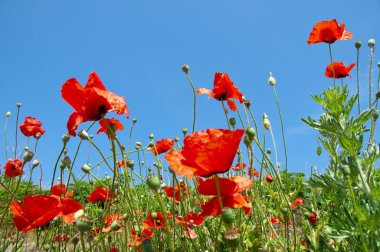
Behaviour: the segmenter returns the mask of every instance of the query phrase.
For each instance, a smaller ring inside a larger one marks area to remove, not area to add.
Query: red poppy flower
[[[334,78],[334,74],[335,72],[335,77],[336,79],[340,78],[344,78],[351,75],[350,74],[351,69],[356,65],[354,64],[352,64],[347,67],[346,67],[344,63],[340,62],[333,62],[334,73],[332,67],[332,65],[331,64],[327,65],[326,69],[325,76],[329,78]]]
[[[270,217],[269,220],[272,224],[276,224],[280,223],[280,219],[277,217]]]
[[[125,113],[128,118],[129,116],[129,112],[125,102],[125,97],[120,97],[113,93],[106,90],[106,89],[96,73],[97,72],[92,72],[89,76],[87,83],[84,88],[75,78],[67,80],[63,85],[61,91],[62,98],[72,106],[75,110],[70,116],[67,125],[68,130],[70,135],[74,136],[76,135],[75,131],[80,123],[88,121],[95,121],[99,120],[108,112],[115,112],[120,115]]]
[[[112,248],[108,251],[111,252],[119,252],[118,248]]]
[[[13,221],[16,226],[17,230],[23,232],[27,232],[36,228],[40,226],[44,226],[48,224],[52,219],[56,217],[60,210],[58,206],[59,200],[53,197],[49,196],[41,195],[31,196],[24,197],[24,206],[19,202],[12,202],[10,205],[10,211],[13,216]]]
[[[181,181],[180,184],[180,188],[176,185],[173,187],[168,187],[164,189],[165,193],[166,193],[167,197],[172,198],[174,197],[174,200],[177,202],[181,201],[180,200],[180,198],[186,198],[187,194],[187,192],[186,194],[187,189],[183,181]]]
[[[147,228],[155,229],[159,229],[165,227],[164,217],[161,213],[157,212],[153,212],[148,215],[148,219],[143,221],[143,226]],[[171,216],[169,213],[166,217],[166,218],[170,218]]]
[[[240,171],[246,168],[246,164],[244,163],[238,163],[231,167],[232,169],[232,170],[236,171]]]
[[[115,215],[108,215],[106,216],[105,225],[102,230],[102,232],[107,232],[111,230],[111,224],[115,221],[122,221],[123,219],[122,215],[121,217],[117,212]],[[120,229],[116,231],[118,232],[122,232],[123,230],[121,227]]]
[[[266,174],[265,178],[264,178],[266,182],[270,183],[274,180],[273,179],[269,174]]]
[[[53,185],[51,192],[51,196],[59,200],[58,208],[60,208],[60,212],[57,215],[57,217],[62,217],[62,219],[65,223],[70,224],[74,223],[75,222],[74,215],[78,210],[83,209],[83,206],[78,202],[72,199],[74,193],[75,192],[71,191],[67,193],[66,186],[63,184]]]
[[[23,124],[19,125],[19,127],[23,135],[27,137],[34,136],[36,139],[38,132],[41,136],[42,135],[45,133],[45,130],[41,128],[42,124],[41,122],[33,117],[26,117]]]
[[[147,239],[152,238],[154,234],[153,230],[150,230],[147,228],[142,227],[142,231],[141,234],[135,233],[137,232],[133,229],[131,232],[131,236],[132,240],[129,244],[128,246],[130,247],[133,246],[139,246],[141,245],[143,240]]]
[[[322,42],[329,43],[329,44],[333,43],[337,40],[347,40],[353,38],[353,36],[349,31],[345,30],[345,24],[341,24],[341,26],[339,26],[335,18],[334,20],[326,21],[322,21],[314,25],[312,32],[311,32],[307,42],[309,45]]]
[[[71,191],[67,193],[67,189],[65,184],[56,184],[58,185],[54,185],[51,190],[51,194],[53,197],[53,195],[57,196],[61,196],[65,198],[72,198],[74,193],[75,192]]]
[[[172,139],[163,139],[161,140],[156,142],[155,146],[153,146],[151,150],[154,155],[158,155],[162,153],[166,152],[171,149],[173,148],[174,144],[174,140]]]
[[[124,127],[119,120],[112,118],[110,119],[106,119],[107,122],[110,127],[113,131],[115,134],[118,129],[120,131],[124,129]],[[100,120],[99,123],[101,127],[99,129],[96,133],[98,134],[102,132],[105,132],[109,138],[110,136],[109,132],[108,134],[107,126],[104,120]]]
[[[318,218],[317,214],[314,212],[312,212],[311,214],[310,212],[309,221],[311,224],[315,224],[317,222]]]
[[[198,94],[208,94],[210,98],[211,97],[215,98],[216,100],[221,101],[227,100],[228,105],[232,111],[236,111],[237,109],[236,103],[231,99],[237,99],[241,104],[243,101],[243,95],[238,88],[234,86],[233,82],[230,79],[227,73],[215,73],[213,90],[211,90],[204,88],[199,88],[197,91]]]
[[[245,177],[237,176],[236,177],[224,178],[219,178],[219,185],[222,202],[223,207],[236,208],[242,208],[247,213],[250,211],[251,207],[246,200],[244,196],[239,193],[253,186],[252,185],[252,181]],[[211,200],[207,201],[202,207],[202,214],[205,216],[216,216],[221,214],[221,210],[217,195],[216,185],[215,178],[204,181],[201,179],[198,180],[199,184],[198,188],[198,192],[203,195],[210,196],[214,196]]]
[[[23,165],[22,161],[19,159],[15,159],[14,161],[11,159],[10,158],[4,166],[5,174],[8,178],[11,178],[19,176],[21,174],[25,174],[25,173],[22,169]]]
[[[303,200],[301,198],[297,198],[292,202],[290,203],[290,207],[294,210],[298,208],[299,205],[303,205]]]
[[[184,147],[180,152],[172,151],[166,154],[165,158],[169,163],[171,169],[181,176],[191,178],[195,176],[207,177],[219,173],[223,173],[230,169],[238,148],[241,139],[244,134],[244,130],[236,130],[234,131],[218,129],[208,129],[205,131],[201,131],[188,135],[184,140]]]
[[[254,168],[250,168],[248,171],[248,175],[250,176],[259,177],[260,176],[260,172],[259,172]]]
[[[202,224],[204,220],[204,216],[202,214],[198,214],[191,212],[190,212],[186,214],[185,218],[179,217],[181,216],[176,217],[176,221],[186,228],[186,236],[192,239],[196,238],[198,236],[197,235],[194,230],[194,228]]]
[[[87,201],[91,203],[98,202],[104,202],[112,200],[110,199],[113,198],[116,196],[112,193],[111,195],[111,190],[106,188],[102,188],[99,186],[97,186],[95,190],[91,193],[87,199]]]

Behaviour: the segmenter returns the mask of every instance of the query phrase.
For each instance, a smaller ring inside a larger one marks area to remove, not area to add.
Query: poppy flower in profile
[[[60,211],[59,204],[59,200],[53,197],[44,195],[37,195],[35,196],[27,196],[23,198],[24,203],[23,205],[19,202],[15,201],[10,204],[10,211],[13,216],[13,221],[17,229],[22,232],[27,232],[41,226],[45,226],[54,218],[58,215]]]
[[[245,169],[246,168],[246,164],[244,163],[238,163],[231,167],[232,169],[232,170],[236,171],[240,171]]]
[[[251,168],[248,170],[248,174],[250,177],[254,176],[255,177],[259,177],[260,176],[260,172],[258,172],[255,168]]]
[[[333,62],[333,64],[331,64],[327,65],[325,73],[325,76],[329,78],[334,78],[334,73],[336,79],[340,78],[344,78],[351,75],[350,74],[351,69],[355,66],[355,64],[351,64],[347,68],[343,62]],[[334,68],[334,72],[333,70]]]
[[[151,238],[155,235],[154,234],[153,230],[147,229],[149,228],[142,227],[141,230],[142,231],[141,234],[137,233],[134,229],[132,229],[131,234],[132,241],[130,242],[128,246],[130,247],[135,246],[139,246],[141,245],[143,240]]]
[[[219,178],[219,184],[220,192],[222,200],[223,207],[234,208],[243,208],[246,214],[250,211],[251,207],[246,200],[244,196],[239,193],[251,187],[253,183],[252,181],[245,177],[239,176],[234,177],[226,178]],[[211,200],[207,201],[202,207],[202,214],[205,216],[216,216],[221,214],[221,210],[217,195],[216,185],[215,178],[205,180],[199,179],[198,192],[203,195],[208,196],[214,196]]]
[[[208,130],[196,132],[187,136],[184,140],[184,148],[180,151],[172,151],[165,155],[165,158],[169,163],[172,170],[179,175],[191,178],[195,176],[208,177],[212,175],[225,172],[230,169],[240,143],[241,139],[244,134],[244,130],[239,129],[239,130],[207,129]]]
[[[280,219],[277,217],[270,217],[269,220],[272,224],[276,224],[280,223]]]
[[[298,208],[298,206],[303,205],[304,202],[303,202],[302,198],[297,198],[292,202],[290,203],[290,207],[294,210]]]
[[[317,222],[318,218],[317,214],[314,212],[312,212],[311,214],[310,212],[309,221],[311,224],[315,224]]]
[[[105,119],[113,132],[116,133],[117,130],[121,131],[122,129],[123,131],[124,127],[119,120],[112,118],[110,119]],[[100,120],[99,123],[101,127],[99,129],[96,133],[98,134],[102,132],[105,132],[109,138],[110,136],[110,134],[107,129],[107,126],[104,120]]]
[[[111,190],[106,188],[103,188],[99,186],[97,186],[95,190],[91,193],[87,199],[87,201],[91,203],[100,202],[106,202],[112,200],[110,199],[115,197],[116,196],[112,193],[111,195]]]
[[[77,211],[81,209],[83,209],[83,207],[80,203],[73,199],[72,198],[74,194],[74,192],[73,191],[67,192],[66,186],[63,184],[57,184],[59,185],[54,185],[51,190],[51,197],[53,197],[59,200],[58,208],[60,208],[60,212],[57,215],[57,217],[62,217],[63,222],[67,224],[71,224],[75,222],[75,220],[74,216]]]
[[[194,230],[195,227],[199,226],[203,223],[204,219],[204,216],[201,214],[197,214],[193,212],[190,212],[186,214],[185,218],[179,216],[175,218],[177,222],[181,224],[182,226],[186,228],[186,236],[191,239],[193,239],[197,237],[197,235]]]
[[[115,112],[120,115],[125,113],[128,119],[129,115],[129,112],[125,102],[125,98],[117,96],[117,95],[111,92],[107,91],[96,72],[92,72],[89,76],[87,83],[84,88],[74,77],[68,80],[62,85],[61,94],[62,98],[73,107],[75,111],[70,116],[67,125],[69,135],[75,136],[76,135],[75,131],[80,123],[88,121],[98,121],[108,112]]]
[[[183,199],[187,197],[187,189],[183,181],[180,182],[180,186],[179,188],[176,184],[174,187],[168,187],[164,189],[164,191],[166,194],[168,198],[174,198],[175,201],[178,202],[181,200],[179,199]]]
[[[158,212],[153,212],[148,215],[148,219],[143,221],[143,225],[145,228],[158,229],[165,227],[164,217],[163,214],[162,214]],[[170,218],[172,214],[168,214],[167,216],[166,214],[166,218]]]
[[[236,87],[235,87],[233,83],[230,79],[227,73],[215,73],[213,90],[211,90],[204,88],[200,88],[197,90],[197,94],[208,94],[209,96],[214,98],[219,101],[223,101],[226,100],[229,107],[232,111],[236,111],[237,109],[236,103],[231,99],[237,99],[241,104],[243,101],[243,95],[240,90]]]
[[[336,19],[332,19],[334,20],[326,21],[322,21],[314,25],[312,32],[310,34],[307,43],[310,44],[308,45],[322,42],[329,43],[329,44],[333,43],[337,40],[347,40],[353,38],[353,36],[349,31],[345,30],[345,24],[338,25],[338,23]]]
[[[19,127],[21,131],[24,136],[28,137],[32,136],[36,138],[37,136],[37,134],[43,135],[45,132],[45,130],[41,128],[42,124],[40,121],[33,117],[25,117],[24,122],[23,124],[19,125]]]
[[[274,180],[273,179],[269,174],[266,174],[265,178],[264,178],[266,182],[270,183]]]
[[[158,140],[154,146],[153,146],[151,150],[154,155],[158,155],[162,153],[166,152],[173,148],[174,144],[174,140],[172,139],[166,138],[168,139],[163,139],[159,141]]]
[[[114,221],[120,221],[121,226],[122,224],[123,217],[117,213],[114,215],[108,215],[106,216],[105,225],[102,230],[102,232],[107,232],[111,230],[111,226]],[[116,231],[118,232],[123,232],[123,229],[121,228]]]
[[[25,173],[22,168],[23,166],[23,162],[19,159],[14,159],[16,160],[9,159],[5,165],[4,164],[5,176],[8,176],[6,177],[11,178],[16,177]]]

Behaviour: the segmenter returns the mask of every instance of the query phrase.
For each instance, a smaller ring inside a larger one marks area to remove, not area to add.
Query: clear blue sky
[[[69,78],[75,77],[84,85],[92,69],[97,72],[108,90],[125,97],[132,117],[138,119],[134,134],[134,141],[148,142],[147,134],[153,132],[157,138],[180,136],[183,127],[191,128],[192,118],[192,96],[191,89],[180,67],[186,63],[190,65],[190,74],[196,87],[212,88],[214,72],[227,72],[236,85],[252,103],[252,108],[257,119],[260,123],[263,111],[268,114],[272,124],[280,153],[280,161],[284,161],[281,149],[280,127],[273,92],[267,83],[268,73],[272,71],[277,80],[277,88],[283,113],[288,150],[290,170],[308,173],[311,165],[315,163],[320,171],[327,165],[326,152],[319,159],[316,154],[316,134],[302,123],[300,118],[319,115],[321,110],[310,97],[332,84],[330,79],[324,77],[325,68],[329,61],[328,47],[325,43],[308,46],[306,42],[314,24],[322,20],[337,19],[339,23],[345,23],[347,28],[354,36],[353,40],[333,43],[333,59],[350,64],[356,61],[355,41],[361,40],[363,44],[361,55],[362,83],[367,83],[362,92],[367,91],[369,50],[366,44],[369,38],[373,38],[380,43],[380,0],[366,0],[364,4],[354,0],[338,1],[321,0],[317,1],[255,1],[251,0],[239,1],[214,0],[176,1],[53,1],[49,0],[29,1],[0,0],[0,104],[1,110],[0,125],[4,125],[6,112],[11,111],[8,139],[10,147],[14,146],[14,127],[17,102],[22,102],[21,122],[25,116],[34,116],[43,122],[46,133],[41,139],[38,148],[38,153],[44,168],[44,181],[49,181],[51,172],[61,147],[61,135],[66,132],[66,122],[73,109],[59,97],[61,85]],[[197,97],[198,109],[197,130],[226,127],[220,103],[204,95]],[[127,130],[118,137],[127,144],[127,132],[132,122],[118,116],[124,124]],[[3,147],[4,134],[0,134],[0,164],[6,163]],[[72,157],[79,138],[70,140],[69,153]],[[345,79],[353,89],[356,85],[356,76],[353,70],[353,77]],[[100,135],[94,139],[101,145],[106,143],[106,136]],[[19,137],[19,146],[25,145],[25,138]],[[99,159],[93,154],[91,164]],[[87,157],[86,147],[80,155]],[[374,74],[377,78],[377,66]],[[380,60],[376,55],[375,62]]]

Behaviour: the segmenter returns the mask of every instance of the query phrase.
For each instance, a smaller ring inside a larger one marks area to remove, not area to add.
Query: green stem
[[[229,131],[231,129],[230,126],[228,117],[226,108],[225,107],[224,102],[222,99],[221,104],[222,102],[223,112],[226,118],[226,120],[228,127]]]
[[[357,86],[358,102],[358,114],[360,115],[361,111],[360,113],[360,77],[359,64],[360,48],[357,48],[357,57],[356,64],[357,62],[356,66],[357,82]]]
[[[335,88],[335,80],[336,82],[335,75],[336,77],[335,72],[335,71],[333,63],[333,59],[332,54],[331,44],[329,42],[329,52],[331,64],[333,75],[333,84]]]
[[[7,161],[8,159],[8,152],[7,137],[7,126],[9,117],[7,115],[6,117],[4,129],[4,139],[5,155]]]
[[[14,159],[16,159],[17,153],[17,147],[18,143],[17,139],[19,138],[17,138],[18,134],[18,123],[20,110],[20,106],[17,106],[17,113],[16,120],[15,135],[15,144],[14,155]]]
[[[195,130],[196,114],[196,91],[192,81],[188,73],[187,71],[186,76],[191,86],[193,93],[193,121],[192,128],[192,132],[193,134]]]

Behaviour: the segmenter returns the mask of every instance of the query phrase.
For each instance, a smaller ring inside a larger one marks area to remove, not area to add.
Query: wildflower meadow
[[[265,88],[271,90],[272,96],[267,98],[275,113],[270,115],[263,109],[256,107],[249,90],[243,92],[235,78],[227,72],[212,71],[213,83],[200,82],[193,67],[186,64],[177,66],[189,91],[184,95],[191,97],[190,110],[178,112],[174,106],[171,112],[184,114],[187,126],[168,136],[155,136],[155,125],[151,125],[143,140],[133,137],[141,122],[134,114],[127,94],[116,92],[112,83],[106,83],[96,68],[85,77],[69,73],[52,95],[57,95],[71,112],[60,116],[66,119],[65,131],[60,133],[48,127],[38,111],[30,111],[22,101],[3,110],[5,116],[3,153],[1,157],[0,190],[0,251],[7,251],[211,251],[380,251],[380,203],[379,136],[376,131],[379,117],[378,102],[380,98],[380,63],[376,63],[376,39],[357,40],[348,20],[329,19],[316,22],[304,36],[311,52],[317,46],[326,48],[324,57],[330,60],[323,66],[325,84],[318,93],[308,97],[321,112],[318,116],[305,114],[300,121],[316,134],[308,140],[315,142],[316,149],[306,150],[327,157],[326,167],[322,171],[313,166],[307,171],[293,171],[288,158],[292,150],[288,147],[282,102],[285,95],[276,89],[280,83],[275,72],[268,72]],[[207,111],[210,105],[216,105],[220,111],[219,115],[224,121],[224,127],[199,128],[198,111]],[[53,158],[54,162],[48,169],[44,163],[45,157],[40,154],[40,146],[49,131],[55,133],[57,152]],[[350,43],[353,62],[344,62],[334,50],[345,43]],[[361,71],[362,65],[368,66],[368,72]],[[364,53],[370,56],[364,59],[359,56]],[[155,106],[160,107],[160,97]],[[273,125],[273,117],[278,123]]]

